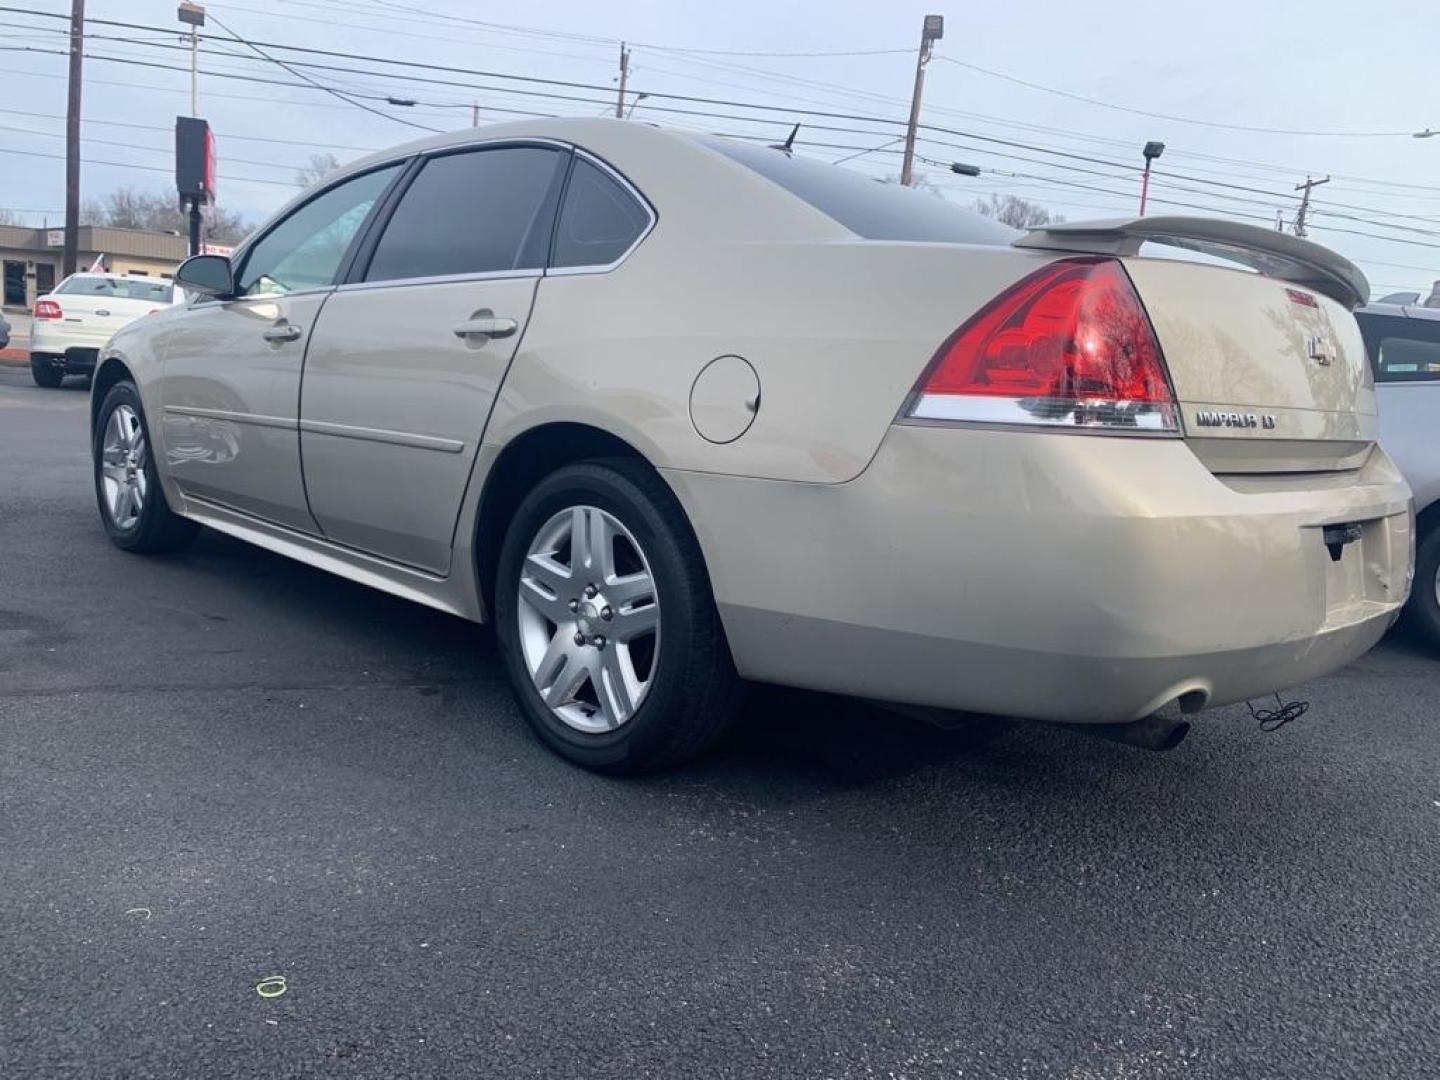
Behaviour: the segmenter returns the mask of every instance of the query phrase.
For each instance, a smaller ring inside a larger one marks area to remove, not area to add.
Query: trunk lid
[[[1120,255],[1155,328],[1179,404],[1184,435],[1199,457],[1216,473],[1316,472],[1359,468],[1375,443],[1378,427],[1375,393],[1363,341],[1350,307],[1368,296],[1368,283],[1354,265],[1319,245],[1253,227],[1201,219],[1157,218],[1055,227],[1026,234],[1016,245],[1054,250],[1102,251]],[[1264,271],[1260,273],[1197,262],[1136,256],[1139,244],[1149,240],[1216,254]]]
[[[167,281],[150,281],[143,278],[109,277],[97,275],[75,275],[65,281],[47,298],[59,303],[62,313],[61,323],[66,329],[88,337],[107,338],[122,327],[154,310],[169,307],[173,298],[173,286]]]
[[[82,294],[66,294],[52,297],[61,305],[64,324],[90,333],[109,335],[135,319],[144,315],[158,307],[165,306],[154,303],[111,296],[102,296]]]

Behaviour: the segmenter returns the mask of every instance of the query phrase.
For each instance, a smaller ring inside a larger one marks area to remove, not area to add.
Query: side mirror
[[[229,259],[224,256],[209,254],[191,256],[179,266],[174,277],[174,282],[188,290],[204,295],[224,298],[234,294],[233,272]]]

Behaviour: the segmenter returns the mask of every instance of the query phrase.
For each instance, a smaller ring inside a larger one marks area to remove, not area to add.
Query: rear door
[[[387,221],[375,229],[348,282],[337,289],[322,311],[307,355],[301,402],[300,441],[310,508],[328,539],[435,573],[447,573],[459,509],[494,398],[524,332],[547,255],[570,152],[549,145],[499,144],[432,155],[414,172]]]

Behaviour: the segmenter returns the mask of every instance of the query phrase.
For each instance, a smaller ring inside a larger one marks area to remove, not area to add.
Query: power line
[[[470,73],[489,78],[501,78],[524,82],[592,90],[608,93],[608,87],[565,80],[544,79],[419,62],[394,60],[335,50],[327,50],[272,44],[268,47],[339,58],[384,63],[399,66],[466,74]],[[807,113],[828,118],[846,119],[869,123],[898,124],[899,120],[855,114],[836,113],[824,110],[798,109],[694,96],[651,92],[646,96],[701,103],[723,105],[741,108],[790,113]],[[1129,171],[1129,165],[1090,155],[1074,153],[973,132],[968,132],[936,125],[921,125],[924,129],[949,133],[1002,145],[1012,146],[1054,156],[1089,162]],[[297,69],[303,67],[352,74],[371,74],[365,71],[338,65],[322,64],[304,61],[282,62],[261,52],[262,58],[272,61],[298,77],[306,79],[317,87],[350,102],[350,99],[308,77]],[[1178,173],[1168,173],[1168,175],[1202,184],[1261,194],[1272,200],[1283,200],[1294,199],[1292,194],[1275,192],[1264,189]],[[508,93],[547,97],[560,100],[580,101],[588,105],[605,104],[594,99],[534,91],[523,91],[508,87],[485,87],[485,89]],[[1396,214],[1382,209],[1333,203],[1331,205],[1342,206],[1381,216],[1402,216],[1414,220],[1436,222],[1419,215]],[[1328,215],[1344,219],[1350,219],[1384,228],[1401,230],[1403,227],[1326,210]],[[452,80],[424,79],[414,76],[400,75],[395,77],[408,81],[472,87],[464,83],[457,83]],[[379,110],[371,109],[361,103],[360,107],[403,123],[410,123]],[[183,46],[147,42],[148,47],[183,49]],[[682,113],[687,111],[653,104],[651,108]],[[729,119],[756,119],[722,114],[711,115],[723,115]],[[1256,200],[1233,197],[1236,201],[1254,203]],[[437,130],[424,125],[412,125],[427,130]],[[1427,235],[1429,230],[1408,230]],[[222,27],[229,33],[234,33],[222,23]],[[230,72],[230,77],[242,77]],[[365,96],[355,92],[354,97]],[[211,72],[215,74],[227,74],[220,72]],[[699,110],[691,110],[692,115]]]
[[[173,174],[173,166],[152,166],[103,160],[87,157],[83,163],[88,164]],[[293,189],[296,185],[289,182],[253,177],[222,175],[218,178],[236,182],[255,183],[286,187]],[[65,155],[15,149],[5,147],[0,149],[0,154],[7,154],[65,161]]]
[[[1278,134],[1300,136],[1378,138],[1409,137],[1414,131],[1396,131],[1344,132],[1275,128],[1232,124],[1155,112],[1112,103],[1033,82],[947,56],[940,56],[939,59],[950,64],[1032,89],[1099,107],[1152,118],[1212,128],[1266,134]]]
[[[227,140],[251,141],[327,149],[335,149],[369,153],[381,148],[375,147],[322,143],[311,140],[287,139],[264,136],[244,135],[224,131],[222,137]],[[102,126],[173,133],[173,127],[164,125],[154,125],[86,118],[84,122]],[[64,120],[64,115],[32,112],[12,109],[0,108],[0,114],[50,120]]]
[[[295,70],[289,64],[266,53],[257,45],[239,36],[217,17],[212,15],[211,19],[236,41],[245,45],[259,56],[337,98],[363,110],[410,127],[431,132],[438,132],[442,130],[392,115],[357,100],[353,100],[334,88],[325,85],[303,73]]]
[[[356,59],[408,67],[477,74],[483,77],[488,77],[517,80],[527,82],[537,82],[600,91],[608,93],[610,88],[591,84],[562,80],[545,80],[527,76],[518,76],[505,73],[493,72],[439,65],[434,65],[411,61],[399,61],[381,57],[370,57],[359,54],[329,50],[307,49],[275,43],[267,43],[267,47],[352,59]],[[895,124],[899,121],[882,117],[862,116],[856,114],[838,113],[771,106],[758,106],[752,103],[732,102],[711,98],[702,98],[692,95],[676,95],[651,92],[648,97],[665,97],[673,99],[727,105],[744,108],[757,108],[788,113],[805,112],[815,115],[857,120],[862,122]],[[1183,179],[1214,186],[1229,186],[1237,190],[1251,190],[1271,198],[1294,198],[1285,194],[1266,191],[1262,189],[1249,188],[1245,185],[1236,185],[1202,176],[1188,176],[1184,174],[1171,174]],[[1377,208],[1340,203],[1328,203],[1331,205],[1383,216],[1405,217],[1414,220],[1437,222],[1433,219],[1421,216],[1389,211]],[[127,23],[116,20],[94,20],[106,24],[159,32],[165,37],[162,28],[149,27],[141,24]],[[997,140],[997,142],[1010,142],[1014,145],[1044,153],[1055,155],[1062,155],[1066,152],[1047,147],[1037,147],[1011,140]],[[772,73],[754,72],[764,78],[783,79],[803,85],[826,87],[832,84],[817,83],[812,80],[792,80],[785,76],[777,76]],[[1086,155],[1073,154],[1076,159],[1090,161],[1128,170],[1130,166]],[[351,72],[355,70],[341,67],[305,63],[297,61],[292,66],[297,67],[309,66],[321,69]],[[487,23],[481,20],[471,20],[459,19],[463,22],[473,23],[493,29],[504,25]],[[183,46],[167,45],[156,42],[137,42],[151,47],[170,48],[183,48]],[[489,90],[504,93],[521,93],[504,87],[485,87]],[[576,99],[559,95],[553,96],[561,100],[584,100],[589,104],[589,99]],[[973,133],[962,133],[972,137],[985,139],[994,138]],[[544,36],[549,32],[535,30],[525,32]],[[32,9],[0,8],[2,10],[30,11]],[[507,32],[521,32],[521,28],[509,27]],[[401,8],[405,5],[386,4],[390,8]],[[696,61],[719,67],[725,66],[704,61]],[[883,99],[881,95],[864,95]],[[737,68],[737,70],[750,71],[755,69]],[[1411,186],[1424,188],[1420,185],[1400,185],[1396,186]],[[664,50],[669,47],[650,46]],[[296,76],[301,74],[288,67]],[[212,41],[224,41],[211,36]],[[1202,158],[1206,155],[1186,155]],[[447,85],[452,85],[439,80],[434,81]],[[1380,183],[1391,183],[1387,181],[1374,181]],[[371,72],[359,72],[363,74],[374,74]],[[406,7],[405,10],[419,10]],[[48,13],[33,12],[37,14],[50,14]],[[651,108],[660,108],[652,104]],[[999,122],[1010,123],[1001,119]],[[1184,151],[1176,151],[1183,155]],[[597,41],[606,39],[593,39]]]
[[[563,80],[553,80],[406,61],[396,61],[385,58],[325,50],[301,49],[297,47],[278,45],[273,47],[407,67],[478,74],[484,77],[496,77],[529,84],[555,85],[608,92],[610,88]],[[849,113],[839,113],[820,110],[786,108],[691,95],[667,94],[654,93],[648,96],[700,103],[711,103],[755,111],[779,112],[791,115],[798,113],[876,124],[897,125],[900,121],[886,118]],[[295,70],[296,67],[309,67],[355,74],[372,75],[376,73],[367,70],[295,61],[287,64],[256,49],[262,59],[275,63],[296,77],[308,80],[306,84],[289,83],[230,72],[209,72],[217,76],[282,86],[293,86],[305,89],[318,89],[339,97],[348,104],[356,104],[333,90]],[[1095,163],[1107,167],[1131,171],[1128,165],[1089,155],[1076,154],[1071,152],[934,125],[924,125],[925,129],[977,139],[999,145],[1013,146],[1044,154]],[[746,116],[695,109],[682,109],[671,106],[654,105],[649,107],[677,114],[729,119],[751,123],[775,123],[779,121],[752,116]],[[502,93],[579,102],[588,105],[605,105],[597,99],[508,87],[482,87],[487,90]],[[407,75],[393,75],[402,81],[426,83],[475,89],[473,84]],[[177,67],[131,58],[96,56],[100,59],[166,70],[184,70]],[[880,133],[863,129],[847,128],[810,122],[806,125],[812,129],[839,131],[873,136]],[[1199,183],[1245,190],[1245,185],[1226,184],[1201,177],[1188,177],[1184,174],[1170,174]],[[941,145],[948,145],[974,152],[984,152],[1026,160],[1018,155],[1002,155],[1000,151],[985,151],[959,144],[949,144],[926,135],[925,140]],[[1434,235],[1425,230],[1416,230],[1367,219],[1354,219],[1384,228],[1414,232],[1420,235]],[[1199,192],[1176,185],[1171,185],[1179,189],[1238,201],[1253,202],[1257,201],[1211,192]],[[1357,231],[1333,228],[1329,231],[1344,232],[1386,240],[1400,241],[1396,238]],[[1113,175],[1061,164],[1058,166],[1111,179],[1121,179]],[[1428,220],[1415,215],[1394,215],[1389,211],[1371,208],[1355,207],[1384,216],[1404,216],[1419,220]],[[110,24],[146,30],[153,28],[110,20],[104,20]],[[149,47],[171,48],[180,49],[184,46],[166,45],[153,42],[138,42]],[[221,49],[205,50],[238,59],[249,59]],[[1284,198],[1282,194],[1259,189],[1249,189],[1272,198]],[[460,103],[432,103],[436,108],[461,107]],[[383,95],[367,95],[356,92],[351,96],[385,100]],[[841,147],[835,148],[875,151],[872,147]],[[19,51],[49,52],[54,54],[58,51],[27,48]],[[388,114],[374,110],[387,119],[399,119]],[[520,110],[505,110],[496,108],[490,111],[522,112]],[[212,41],[228,44],[224,39],[215,39],[211,36]],[[1175,205],[1195,205],[1168,200]],[[252,44],[240,39],[241,43],[254,48]],[[1054,166],[1058,164],[1054,162],[1038,162]],[[1119,193],[1100,191],[1118,197]],[[1197,208],[1216,210],[1213,206]],[[223,29],[233,34],[227,26]],[[545,114],[526,113],[533,116]],[[1333,215],[1345,218],[1349,215]],[[1045,182],[1056,182],[1052,179]]]

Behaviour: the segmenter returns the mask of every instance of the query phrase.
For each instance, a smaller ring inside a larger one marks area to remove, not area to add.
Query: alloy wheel
[[[103,435],[101,459],[101,479],[107,513],[116,528],[126,530],[134,527],[143,512],[148,486],[146,471],[147,442],[138,414],[128,404],[120,404],[111,412]]]
[[[615,516],[594,506],[573,506],[555,514],[535,533],[521,567],[517,609],[520,642],[526,666],[542,700],[557,718],[578,731],[596,735],[617,729],[635,715],[654,680],[661,628],[659,599],[647,558],[634,534]]]

